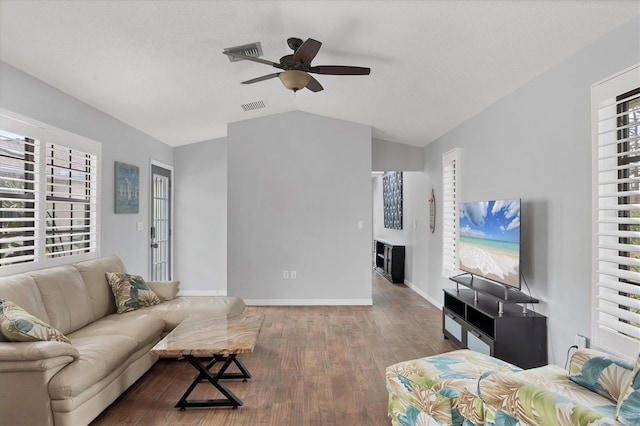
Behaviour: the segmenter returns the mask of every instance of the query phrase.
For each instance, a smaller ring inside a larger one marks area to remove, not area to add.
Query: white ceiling
[[[373,126],[373,137],[419,146],[427,144],[640,12],[640,0],[618,1],[263,1],[130,0],[40,1],[0,0],[0,59],[170,145],[175,146],[226,136],[226,123],[293,110],[299,110]],[[312,64],[370,66],[371,76],[315,76],[326,90],[316,93],[305,90],[294,93],[286,90],[277,78],[250,85],[239,85],[241,81],[278,71],[270,66],[246,61],[232,63],[221,52],[227,47],[261,41],[265,59],[276,61],[291,50],[286,45],[287,37],[319,39],[324,44]],[[240,104],[266,99],[267,108],[244,113]]]

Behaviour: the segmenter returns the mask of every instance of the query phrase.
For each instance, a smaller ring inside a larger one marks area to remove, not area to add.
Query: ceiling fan
[[[250,84],[278,77],[286,88],[295,92],[306,87],[313,92],[318,92],[324,89],[322,85],[313,77],[308,73],[334,75],[369,75],[371,68],[339,65],[328,65],[312,66],[311,63],[321,47],[322,43],[316,40],[310,38],[303,42],[300,38],[289,38],[286,43],[295,53],[287,55],[280,58],[279,62],[274,62],[256,57],[228,51],[222,53],[233,57],[270,65],[283,71],[266,75],[245,81],[240,84]]]

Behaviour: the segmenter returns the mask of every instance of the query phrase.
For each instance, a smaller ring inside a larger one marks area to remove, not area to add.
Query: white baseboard
[[[196,296],[226,296],[227,294],[226,290],[180,290],[177,296],[185,296],[189,297]]]
[[[347,305],[368,306],[373,305],[372,299],[243,299],[246,305],[251,306],[338,306]]]
[[[435,306],[439,309],[442,310],[443,305],[442,301],[434,299],[427,294],[412,283],[406,280],[405,279],[405,284],[411,289],[426,300]]]

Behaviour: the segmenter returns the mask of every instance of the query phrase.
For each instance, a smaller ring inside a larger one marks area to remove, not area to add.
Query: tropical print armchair
[[[466,350],[400,363],[387,369],[387,387],[389,391],[389,415],[393,424],[403,426],[426,425],[487,425],[491,426],[536,425],[640,425],[640,355],[634,365],[615,357],[593,350],[586,349],[574,352],[568,371],[554,365],[527,370],[523,370],[481,354]]]

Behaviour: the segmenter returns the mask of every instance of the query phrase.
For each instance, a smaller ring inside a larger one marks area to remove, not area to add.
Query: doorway
[[[172,250],[172,167],[155,163],[151,163],[151,206],[150,211],[151,215],[150,224],[150,280],[154,281],[167,280],[172,280]]]

